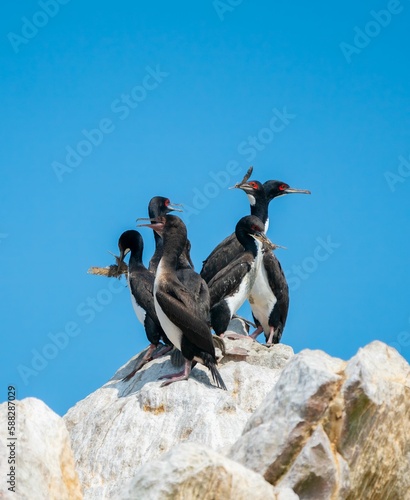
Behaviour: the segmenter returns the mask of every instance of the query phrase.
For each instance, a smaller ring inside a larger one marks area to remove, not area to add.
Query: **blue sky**
[[[227,190],[253,164],[255,180],[281,179],[294,187],[311,189],[312,196],[286,196],[271,203],[269,237],[288,250],[276,250],[291,287],[290,310],[282,341],[299,351],[305,348],[322,349],[345,360],[375,338],[394,346],[410,360],[409,247],[410,181],[410,135],[409,2],[402,0],[328,3],[241,1],[161,2],[147,3],[91,1],[28,1],[6,5],[0,23],[1,100],[0,269],[2,314],[1,389],[0,401],[7,399],[6,386],[15,385],[19,398],[37,396],[60,414],[108,380],[119,366],[148,344],[143,329],[134,314],[125,283],[86,274],[89,266],[110,265],[121,232],[135,227],[135,218],[147,216],[147,203],[153,195],[167,196],[175,203],[183,203],[196,269],[216,244],[232,231],[238,219],[250,211],[243,192]],[[150,230],[141,228],[145,243],[144,259],[147,263],[154,247]]]

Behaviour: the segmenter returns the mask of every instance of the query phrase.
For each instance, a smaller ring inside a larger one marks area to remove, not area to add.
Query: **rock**
[[[273,485],[290,487],[303,499],[410,499],[410,368],[407,362],[393,349],[380,342],[373,342],[358,352],[348,363],[332,358],[319,351],[304,351],[293,357],[283,370],[275,386],[247,423],[242,436],[232,447],[228,457],[261,474]]]
[[[272,484],[277,484],[301,451],[317,423],[323,416],[325,411],[341,384],[342,378],[336,373],[342,370],[345,364],[343,361],[334,359],[319,351],[304,351],[292,359],[282,372],[274,388],[250,419],[245,427],[243,436],[234,445],[229,456],[249,468],[262,474]]]
[[[295,488],[299,493],[300,498],[316,500],[317,499],[329,499],[334,498],[333,493],[339,490],[339,498],[344,498],[348,488],[348,471],[346,462],[338,455],[333,454],[332,445],[322,427],[318,426],[313,432],[310,438],[300,452],[279,484],[283,487]]]
[[[226,333],[233,333],[235,334],[247,336],[249,333],[249,324],[245,323],[245,321],[243,318],[235,316],[236,317],[232,318],[228,326],[228,328]]]
[[[177,446],[171,451],[163,455],[158,459],[141,467],[133,479],[118,496],[118,500],[131,500],[139,498],[146,500],[181,500],[185,499],[218,500],[234,499],[239,500],[247,500],[251,498],[269,500],[297,500],[297,495],[288,488],[279,489],[272,486],[258,474],[229,459],[205,446],[194,443],[185,443]]]
[[[174,370],[168,356],[149,363],[128,382],[121,380],[131,370],[135,360],[122,367],[108,383],[72,408],[62,420],[42,402],[31,398],[16,403],[16,495],[1,483],[0,498],[75,500],[83,498],[65,425],[69,430],[78,472],[86,499],[222,499],[254,499],[301,500],[410,500],[410,366],[395,350],[379,342],[374,342],[362,349],[348,362],[333,358],[322,352],[305,350],[293,357],[290,347],[278,345],[267,348],[244,336],[237,340],[226,340],[228,354],[221,360],[220,371],[229,391],[223,391],[211,385],[209,372],[203,366],[195,367],[189,380],[160,388],[159,375]],[[8,404],[0,405],[0,440],[5,451],[0,454],[0,475],[5,479],[10,470],[7,425]],[[244,356],[235,355],[235,349],[245,352]]]
[[[193,369],[189,380],[180,382],[161,388],[160,376],[175,371],[167,356],[153,361],[146,365],[128,382],[122,382],[122,378],[132,370],[133,360],[119,370],[108,383],[69,410],[64,419],[70,434],[80,479],[87,499],[114,498],[120,486],[134,477],[140,466],[159,457],[179,443],[186,441],[200,443],[212,450],[226,452],[240,436],[248,419],[274,386],[282,368],[287,364],[293,353],[291,348],[282,344],[267,348],[245,337],[239,341],[225,340],[229,350],[243,342],[249,354],[244,361],[236,361],[228,356],[221,361],[220,372],[229,391],[223,391],[213,386],[207,369],[198,365]]]
[[[83,498],[79,481],[76,471],[68,433],[64,421],[41,401],[34,398],[28,398],[21,401],[15,401],[16,427],[16,494],[8,490],[4,479],[10,470],[10,464],[8,464],[9,450],[0,453],[0,473],[2,480],[0,484],[0,497],[5,499],[34,500],[47,500],[51,499],[66,500],[79,500]],[[0,407],[0,441],[6,449],[5,443],[9,443],[6,426],[8,411],[8,403],[2,403]]]
[[[376,500],[389,499],[410,499],[410,367],[395,349],[376,341],[359,350],[357,355],[348,362],[345,372],[346,379],[341,389],[341,396],[344,401],[344,412],[335,434],[340,433],[336,442],[339,452],[349,464],[350,474],[350,493],[348,498],[356,498]]]

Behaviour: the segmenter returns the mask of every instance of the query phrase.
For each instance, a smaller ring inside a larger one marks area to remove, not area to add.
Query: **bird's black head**
[[[141,235],[138,231],[134,230],[128,230],[123,232],[120,237],[118,241],[118,247],[120,251],[120,255],[119,262],[123,261],[125,256],[130,252],[135,252],[142,255],[143,247],[143,240]]]
[[[152,218],[150,224],[140,224],[140,226],[150,227],[161,236],[163,242],[164,256],[176,265],[176,260],[181,254],[186,246],[187,240],[187,230],[185,224],[179,217],[173,215],[161,216],[163,217]]]
[[[292,188],[286,183],[282,181],[274,180],[267,180],[263,185],[266,195],[268,202],[277,197],[282,196],[288,194],[297,194],[295,193],[304,194],[311,194],[310,190],[304,190],[300,189]]]
[[[182,210],[175,205],[171,203],[171,201],[167,198],[159,196],[154,196],[150,201],[148,207],[149,218],[154,218],[166,215],[172,211],[177,211],[181,212]]]
[[[265,227],[262,221],[257,217],[253,215],[247,216],[240,219],[236,226],[235,233],[240,243],[247,249],[256,250],[255,243],[253,240],[257,240],[261,242],[262,246],[268,249],[272,250],[279,247],[279,246],[271,242],[267,237],[265,233]]]
[[[150,224],[139,224],[138,227],[150,227],[164,239],[170,235],[177,235],[181,238],[187,238],[187,231],[186,227],[184,223],[178,216],[172,215],[165,215],[167,216],[162,216],[150,218]],[[142,218],[137,220],[143,220]]]
[[[186,240],[187,234],[187,230],[185,224],[180,217],[173,215],[169,215],[164,218],[164,224],[163,237],[170,234],[178,234],[182,238]]]
[[[238,222],[235,229],[235,233],[238,240],[245,248],[254,247],[253,238],[259,238],[264,232],[264,225],[261,220],[257,217],[252,215],[248,215],[241,218]]]
[[[248,215],[241,218],[236,225],[236,229],[240,228],[240,230],[249,234],[256,234],[264,232],[264,225],[262,221],[257,217],[252,215]]]
[[[240,183],[234,187],[243,190],[247,195],[250,203],[253,207],[257,200],[265,199],[266,195],[265,192],[264,187],[261,182],[253,180],[249,181]]]

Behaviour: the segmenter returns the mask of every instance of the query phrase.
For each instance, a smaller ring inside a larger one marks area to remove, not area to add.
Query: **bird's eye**
[[[279,186],[279,190],[282,191],[283,191],[289,187],[287,184],[282,184]]]
[[[170,205],[170,200],[168,199],[167,198],[164,202],[165,207],[168,207],[169,203]]]
[[[251,180],[250,184],[253,189],[257,190],[258,188],[258,184],[256,182],[252,181]]]

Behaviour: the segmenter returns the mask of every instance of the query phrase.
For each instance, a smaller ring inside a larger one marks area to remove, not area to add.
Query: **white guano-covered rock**
[[[313,429],[319,422],[342,382],[342,377],[337,373],[343,370],[345,362],[330,357],[321,351],[310,351],[306,350],[294,357],[288,364],[282,372],[277,383],[273,389],[247,423],[243,435],[234,445],[229,456],[249,468],[262,474],[270,482],[274,484],[280,479],[299,454]]]
[[[291,487],[302,499],[385,500],[410,500],[410,366],[394,349],[376,340],[362,349],[347,363],[330,357],[319,351],[304,351],[294,357],[283,370],[277,383],[261,405],[249,420],[240,439],[232,446],[229,457],[262,474],[271,485]]]
[[[279,489],[272,486],[258,474],[229,459],[205,446],[194,443],[185,443],[177,446],[171,451],[163,455],[158,459],[142,466],[129,484],[119,493],[117,500],[132,500],[140,498],[146,500],[192,500],[196,499],[207,500],[247,500],[251,499],[276,500],[297,500],[297,495],[288,488]]]
[[[188,381],[177,382],[167,387],[160,387],[159,376],[178,370],[169,362],[169,356],[152,361],[144,367],[128,382],[122,382],[122,378],[132,370],[134,364],[133,360],[119,370],[109,382],[72,408],[64,418],[71,437],[77,467],[86,499],[114,498],[120,486],[131,479],[141,465],[156,459],[179,443],[186,441],[200,443],[215,451],[225,452],[239,438],[248,419],[274,386],[282,368],[287,364],[293,353],[290,347],[281,344],[268,349],[246,337],[242,340],[226,341],[228,350],[240,348],[248,352],[248,356],[226,356],[218,367],[229,391],[223,391],[213,386],[208,369],[198,365],[194,368]]]
[[[341,389],[341,396],[344,402],[344,409],[339,429],[340,434],[337,443],[338,451],[348,463],[350,483],[349,499],[358,498],[366,500],[410,499],[410,366],[396,350],[376,340],[363,348],[348,362],[345,372],[345,381]]]
[[[80,478],[85,499],[224,499],[331,500],[410,500],[410,366],[395,350],[377,341],[363,348],[348,362],[333,358],[322,352],[306,350],[295,356],[287,346],[264,347],[245,336],[239,340],[227,341],[227,351],[219,366],[229,391],[218,390],[211,382],[209,373],[203,366],[195,367],[189,380],[161,388],[160,376],[176,369],[166,357],[150,362],[127,383],[121,379],[133,369],[134,359],[119,370],[107,384],[71,409],[63,420],[40,401],[30,398],[16,403],[16,494],[1,485],[0,497],[8,499],[50,500],[81,499]],[[0,475],[5,479],[9,469],[7,443],[7,403],[0,406],[0,447]],[[74,461],[64,421],[69,429],[79,478],[74,468]]]
[[[0,455],[0,473],[2,479],[0,483],[0,498],[26,500],[79,500],[83,498],[79,481],[75,468],[73,455],[67,430],[62,418],[56,414],[41,401],[34,398],[27,398],[20,401],[15,401],[16,429],[16,436],[15,451],[17,460],[16,465],[15,493],[8,490],[7,484],[4,479],[10,468],[8,461],[9,451],[5,443],[9,443],[7,432],[7,423],[8,404],[4,403],[0,405],[0,441],[2,449]]]

